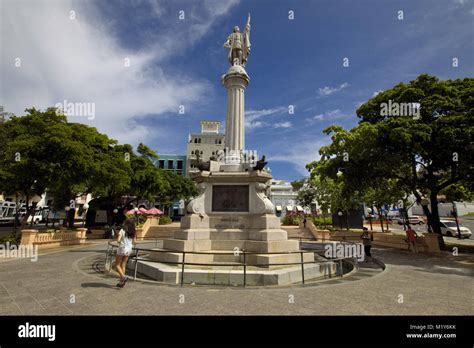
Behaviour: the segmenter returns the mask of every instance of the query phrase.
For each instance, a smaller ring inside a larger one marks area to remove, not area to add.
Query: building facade
[[[158,159],[155,162],[156,167],[161,168],[159,169],[174,171],[177,175],[187,176],[186,165],[186,155],[172,155],[168,154],[162,155],[160,154]]]
[[[297,204],[297,192],[293,191],[293,188],[290,182],[282,180],[272,179],[269,191],[269,198],[275,206],[275,212],[278,217],[284,217],[287,213],[292,212],[303,212],[303,208]]]
[[[191,133],[188,137],[187,150],[186,175],[188,176],[193,172],[197,172],[197,160],[198,156],[202,161],[208,161],[213,156],[217,157],[219,151],[225,149],[225,135],[220,133],[221,121],[201,121],[201,133]]]

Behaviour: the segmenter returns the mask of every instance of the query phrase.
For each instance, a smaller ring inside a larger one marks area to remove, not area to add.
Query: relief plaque
[[[212,212],[249,212],[249,185],[212,185]]]

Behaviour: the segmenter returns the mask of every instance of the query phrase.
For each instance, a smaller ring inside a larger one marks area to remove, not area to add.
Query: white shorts
[[[132,248],[123,247],[119,247],[117,250],[117,255],[120,256],[130,256],[132,252]]]

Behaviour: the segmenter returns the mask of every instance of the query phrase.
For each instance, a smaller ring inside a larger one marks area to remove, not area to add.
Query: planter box
[[[67,245],[71,245],[84,244],[86,240],[86,228],[79,228],[75,230],[62,231],[51,233],[39,233],[38,230],[29,229],[27,230],[22,230],[21,240],[20,244],[25,246],[30,245],[38,246],[38,249],[42,249],[53,248],[62,246]]]

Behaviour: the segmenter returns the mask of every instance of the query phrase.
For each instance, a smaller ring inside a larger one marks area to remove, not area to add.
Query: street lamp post
[[[113,211],[112,224],[116,223],[117,216],[118,210],[116,207],[114,210],[113,208]]]
[[[69,220],[70,222],[70,210],[71,210],[70,206],[66,206],[65,208],[66,214],[65,214],[66,216],[65,220],[67,228],[68,227],[70,227]],[[64,227],[64,222],[63,225]]]
[[[340,224],[340,228],[342,232],[343,227],[342,226],[342,215],[343,215],[342,211],[338,211],[339,220]]]
[[[453,209],[453,213],[455,220],[457,228],[458,235],[458,239],[462,239],[461,233],[458,220],[457,208],[454,200],[452,201]]]
[[[83,228],[85,225],[86,218],[87,214],[87,211],[89,207],[89,206],[87,203],[83,205]]]
[[[373,230],[372,221],[372,210],[371,208],[367,208],[367,212],[370,226],[370,230],[372,231]]]

